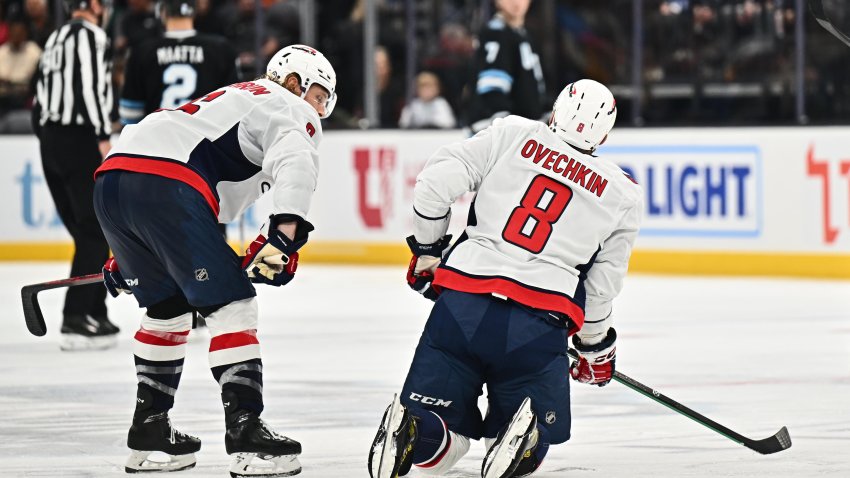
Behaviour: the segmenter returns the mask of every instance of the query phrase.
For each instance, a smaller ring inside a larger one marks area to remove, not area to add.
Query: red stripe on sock
[[[140,328],[136,333],[134,337],[137,341],[150,345],[165,346],[175,346],[187,343],[189,331],[175,332],[167,332],[157,331]]]
[[[220,350],[239,347],[249,345],[259,344],[256,334],[256,329],[252,329],[243,331],[216,336],[211,339],[209,351],[212,352]]]

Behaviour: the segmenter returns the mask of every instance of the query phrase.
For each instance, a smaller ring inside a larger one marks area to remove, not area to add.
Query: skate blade
[[[132,451],[125,464],[125,473],[141,473],[172,472],[190,469],[196,465],[196,459],[193,453],[182,455],[169,455],[161,452],[147,451]],[[151,459],[151,454],[155,453],[155,459]],[[160,461],[161,456],[166,459]]]
[[[501,440],[495,444],[493,449],[485,456],[485,467],[482,473],[482,478],[504,478],[511,469],[511,465],[515,464],[516,454],[518,449],[525,446],[528,440],[529,429],[534,419],[534,415],[531,409],[530,398],[526,398],[516,413]],[[492,456],[492,461],[487,465],[487,459]]]
[[[255,453],[236,453],[231,455],[233,458],[230,469],[230,475],[234,478],[267,477],[280,477],[296,475],[300,473],[302,469],[301,465],[296,455],[266,456]]]
[[[399,452],[395,437],[401,432],[406,432],[406,430],[399,430],[405,415],[405,408],[400,404],[400,400],[397,394],[394,394],[393,400],[385,416],[381,426],[385,432],[384,441],[381,447],[381,453],[377,473],[374,478],[396,478],[394,471],[398,457]]]
[[[65,351],[77,351],[100,350],[104,350],[112,348],[117,345],[117,334],[107,336],[93,337],[87,337],[76,334],[62,334],[60,345],[60,350]]]

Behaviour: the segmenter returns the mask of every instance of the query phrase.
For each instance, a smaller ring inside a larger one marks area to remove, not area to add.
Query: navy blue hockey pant
[[[104,233],[118,263],[122,277],[131,281],[133,294],[141,307],[147,307],[179,295],[184,296],[192,307],[205,307],[224,304],[256,296],[254,288],[242,270],[239,258],[226,242],[219,229],[217,219],[202,195],[185,183],[160,176],[122,171],[109,171],[99,175],[96,181],[94,195],[95,210]]]
[[[138,382],[137,412],[163,411],[172,407],[182,372],[188,333],[192,325],[192,311],[198,311],[206,317],[210,333],[210,366],[214,377],[221,387],[225,401],[235,407],[261,412],[263,408],[262,391],[262,367],[256,335],[257,313],[254,288],[242,270],[240,259],[226,242],[218,227],[217,218],[201,194],[183,182],[158,176],[122,171],[109,171],[97,176],[94,192],[94,205],[101,227],[118,263],[121,274],[127,281],[140,307],[147,308],[133,345]]]
[[[567,346],[567,329],[546,320],[523,306],[488,295],[467,293],[446,289],[435,303],[416,350],[402,393],[401,401],[405,406],[433,411],[443,418],[449,430],[471,438],[494,437],[510,420],[526,396],[530,398],[540,426],[547,430],[552,444],[563,443],[569,439],[571,418],[570,413]],[[486,417],[482,417],[476,403],[486,382],[488,393],[488,409]]]

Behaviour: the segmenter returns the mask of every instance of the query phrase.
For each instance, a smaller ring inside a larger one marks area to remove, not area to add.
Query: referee
[[[47,41],[38,70],[36,105],[34,111],[45,178],[59,215],[74,241],[75,249],[70,275],[76,276],[100,272],[109,254],[109,248],[93,210],[93,174],[110,147],[112,96],[109,40],[99,25],[105,13],[105,4],[112,0],[64,0],[71,14],[70,21],[51,34]],[[118,328],[108,320],[105,299],[106,289],[100,284],[69,288],[64,303],[61,348],[65,350],[103,349],[115,345]]]

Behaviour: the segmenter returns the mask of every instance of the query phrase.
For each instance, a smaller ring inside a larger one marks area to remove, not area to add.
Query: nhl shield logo
[[[545,418],[546,423],[552,425],[557,419],[555,411],[551,411],[551,410],[546,413]]]
[[[199,269],[195,270],[195,277],[197,281],[207,281],[209,278],[207,270],[204,268]]]

